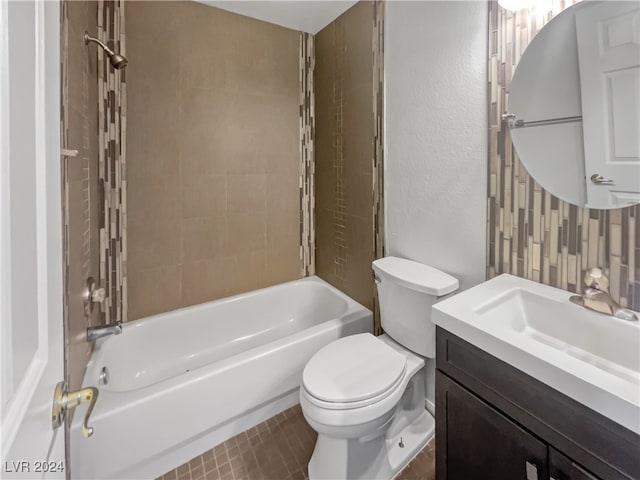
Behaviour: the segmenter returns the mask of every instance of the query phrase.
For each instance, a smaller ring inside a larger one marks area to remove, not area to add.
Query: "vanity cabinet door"
[[[550,480],[601,480],[600,478],[590,473],[567,457],[551,447],[549,447],[549,460]]]
[[[547,463],[547,445],[514,423],[474,395],[438,371],[437,376],[437,399],[436,414],[446,416],[440,419],[436,430],[437,480],[461,480],[480,479],[503,480],[548,480]]]

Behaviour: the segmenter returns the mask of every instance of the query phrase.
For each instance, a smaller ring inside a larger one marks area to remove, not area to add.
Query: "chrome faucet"
[[[609,280],[601,269],[597,268],[592,268],[586,272],[584,280],[586,288],[583,295],[575,295],[570,297],[570,301],[573,303],[595,311],[626,320],[631,321],[638,321],[637,315],[632,311],[622,307],[610,296],[609,289]]]
[[[118,335],[122,333],[122,327],[120,323],[116,325],[103,326],[93,327],[88,327],[86,331],[86,337],[88,342],[92,342],[102,337],[110,335]]]

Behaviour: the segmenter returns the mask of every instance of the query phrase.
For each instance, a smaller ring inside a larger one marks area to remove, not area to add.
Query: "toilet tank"
[[[375,273],[380,307],[381,324],[386,334],[405,347],[424,357],[435,358],[435,326],[431,320],[431,307],[442,297],[458,289],[459,285],[458,280],[450,275],[432,267],[410,260],[394,257],[387,257],[373,261],[373,269]]]

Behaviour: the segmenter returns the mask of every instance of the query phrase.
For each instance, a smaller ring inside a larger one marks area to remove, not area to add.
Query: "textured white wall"
[[[488,8],[486,1],[426,1],[416,2],[395,1],[386,3],[385,34],[385,176],[386,254],[408,258],[436,267],[457,277],[463,290],[485,280],[487,177],[487,66]],[[435,362],[430,359],[427,363],[427,399],[433,413]]]
[[[434,266],[457,277],[464,290],[485,279],[487,171],[487,66],[488,9],[486,1],[394,1],[386,3],[385,46],[385,170],[386,254],[408,258]]]

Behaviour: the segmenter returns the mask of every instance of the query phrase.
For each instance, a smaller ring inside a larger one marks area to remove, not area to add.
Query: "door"
[[[549,460],[550,480],[601,480],[561,453],[550,447],[549,450]]]
[[[576,12],[576,20],[581,89],[587,192],[587,206],[608,205],[621,207],[640,202],[640,109],[640,41],[638,27],[640,20],[640,4],[636,2],[610,2],[606,1],[582,8]]]
[[[436,414],[445,416],[444,422],[438,422],[436,433],[437,476],[438,480],[461,480],[480,479],[503,480],[547,480],[547,445],[505,417],[493,408],[444,375],[440,371],[436,371],[438,403],[436,407]]]
[[[1,2],[0,7],[0,340],[0,396],[1,454],[0,478],[64,478],[64,431],[52,427],[52,399],[55,385],[63,379],[63,297],[60,147],[60,12],[58,2],[25,1],[21,2]]]

